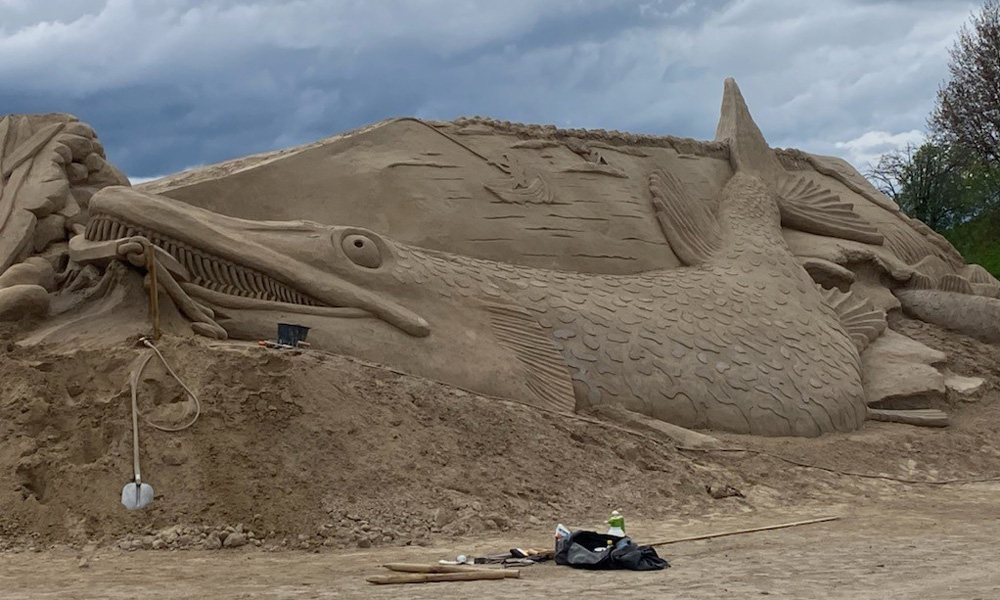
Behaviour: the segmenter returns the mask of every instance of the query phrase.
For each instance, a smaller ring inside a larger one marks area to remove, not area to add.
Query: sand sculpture
[[[171,177],[136,189],[112,186],[93,195],[63,189],[84,181],[77,157],[85,159],[90,187],[127,182],[100,158],[88,129],[62,117],[20,141],[1,164],[24,177],[58,182],[58,193],[21,187],[19,206],[7,202],[14,177],[6,181],[3,208],[50,203],[46,210],[20,209],[36,219],[59,215],[60,236],[38,238],[24,215],[3,229],[18,239],[7,263],[25,259],[0,277],[0,316],[47,315],[20,343],[66,343],[132,318],[141,330],[145,251],[155,251],[162,294],[176,310],[165,317],[172,332],[251,340],[271,337],[278,320],[308,324],[315,345],[470,389],[565,412],[615,404],[685,427],[770,435],[809,435],[857,429],[867,417],[892,418],[881,409],[931,407],[945,392],[939,354],[886,328],[886,312],[904,308],[917,317],[997,341],[1000,282],[959,255],[944,239],[906,216],[841,160],[769,148],[733,80],[727,80],[715,142],[527,126],[475,118],[446,123],[393,120],[302,148],[246,158]],[[90,142],[90,154],[65,145],[65,128]],[[34,152],[30,169],[20,156]]]
[[[92,128],[67,115],[6,116],[0,119],[0,312],[7,320],[46,314],[49,307],[49,293],[56,288],[55,271],[65,256],[66,238],[75,231],[82,230],[90,197],[101,188],[114,185],[129,185],[128,179],[105,159],[105,153]]]

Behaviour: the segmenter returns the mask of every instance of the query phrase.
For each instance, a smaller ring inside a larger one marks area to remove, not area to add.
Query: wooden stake
[[[787,528],[818,523],[832,521],[840,519],[839,515],[813,519],[761,527],[707,534],[667,540],[651,543],[650,546],[659,546],[683,542],[701,540],[765,531]]]
[[[147,269],[150,281],[149,285],[150,303],[150,314],[153,328],[152,339],[155,341],[159,339],[161,334],[160,330],[160,326],[158,302],[158,289],[157,284],[155,252],[151,243],[145,249]]]
[[[519,578],[519,570],[498,570],[474,569],[467,572],[443,573],[420,573],[372,576],[365,579],[370,583],[378,585],[406,584],[419,583],[488,580],[500,580],[508,578]]]

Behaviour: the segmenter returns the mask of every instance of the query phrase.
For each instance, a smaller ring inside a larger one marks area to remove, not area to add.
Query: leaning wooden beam
[[[509,578],[518,578],[520,574],[518,570],[489,570],[483,569],[457,573],[420,573],[372,576],[365,579],[370,583],[378,585],[405,584],[420,583],[488,580],[499,580]]]
[[[659,546],[689,541],[694,541],[736,535],[793,527],[838,520],[840,516],[828,516],[819,518],[782,524],[737,530],[718,533],[713,533],[672,539],[651,543],[650,546]]]

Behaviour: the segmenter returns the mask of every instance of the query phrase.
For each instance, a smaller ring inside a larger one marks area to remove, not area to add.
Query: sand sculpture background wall
[[[988,336],[988,328],[976,327],[997,310],[1000,282],[969,264],[941,237],[903,214],[842,160],[768,147],[734,82],[728,80],[715,142],[514,124],[476,118],[436,124],[407,119],[388,121],[300,148],[230,161],[130,189],[114,187],[76,204],[80,212],[63,218],[63,230],[77,234],[68,252],[50,251],[77,292],[62,285],[46,321],[24,344],[81,338],[130,316],[142,320],[142,286],[130,265],[146,245],[158,246],[166,293],[177,311],[166,316],[176,331],[253,340],[271,336],[275,321],[293,319],[313,327],[312,338],[319,347],[368,359],[474,390],[565,411],[616,403],[682,426],[779,435],[806,435],[855,429],[877,409],[887,409],[892,379],[920,370],[911,396],[933,400],[944,376],[905,337],[885,334],[885,312],[904,307],[926,320]],[[75,161],[52,161],[70,181],[84,182]]]

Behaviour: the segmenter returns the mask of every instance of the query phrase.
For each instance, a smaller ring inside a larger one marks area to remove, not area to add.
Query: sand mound
[[[7,548],[96,541],[111,544],[135,535],[134,547],[150,547],[154,533],[168,531],[170,544],[200,546],[213,530],[240,525],[264,546],[335,547],[425,543],[433,537],[550,527],[557,522],[594,523],[614,507],[644,519],[750,511],[760,507],[909,492],[905,485],[798,468],[763,454],[681,452],[651,431],[626,431],[619,426],[544,412],[320,352],[279,352],[242,344],[167,337],[158,344],[174,368],[201,397],[204,411],[195,426],[180,433],[164,433],[142,425],[143,473],[158,493],[152,507],[132,514],[120,507],[120,489],[132,473],[128,375],[145,350],[128,345],[62,354],[10,344],[0,351],[0,375],[6,386],[0,405],[0,474],[0,543]],[[1000,363],[996,347],[905,320],[896,324],[931,345],[964,348],[962,368],[987,378],[993,388],[977,402],[958,407],[953,428],[932,431],[884,423],[870,423],[860,432],[811,440],[722,436],[724,444],[776,452],[833,468],[915,478],[978,477],[1000,473],[999,402]],[[154,360],[144,375],[139,399],[145,415],[156,423],[177,424],[190,417],[190,405],[177,385]],[[733,485],[747,496],[714,499],[705,489]]]
[[[419,541],[432,533],[454,534],[511,527],[511,522],[532,515],[545,519],[600,514],[616,506],[644,506],[644,512],[676,509],[712,481],[664,447],[611,429],[491,399],[321,353],[281,353],[243,345],[165,338],[159,345],[173,367],[202,398],[203,415],[191,429],[170,434],[142,425],[142,472],[158,493],[151,509],[131,514],[119,505],[120,488],[132,474],[128,374],[145,351],[127,347],[59,356],[32,349],[10,348],[0,360],[0,375],[8,385],[0,411],[3,440],[0,469],[14,480],[0,491],[0,523],[8,536],[33,533],[43,541],[112,540],[124,534],[183,524],[235,525],[239,523],[276,536],[311,534],[324,522],[333,530],[334,545]],[[144,374],[139,400],[145,416],[158,423],[177,424],[189,418],[190,405],[178,386],[154,360]]]

